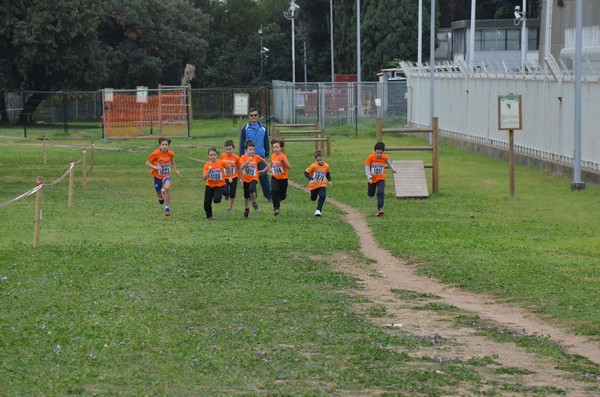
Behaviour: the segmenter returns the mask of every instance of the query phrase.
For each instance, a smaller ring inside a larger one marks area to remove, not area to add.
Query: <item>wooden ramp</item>
[[[424,164],[422,160],[403,160],[401,161],[392,161],[392,163],[396,172],[393,176],[396,195],[396,198],[424,198],[429,197],[428,188],[425,172]]]

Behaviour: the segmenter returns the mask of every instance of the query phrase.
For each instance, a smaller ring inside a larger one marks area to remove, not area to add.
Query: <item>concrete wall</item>
[[[472,147],[491,148],[501,154],[508,146],[508,132],[498,130],[498,96],[512,94],[522,96],[522,131],[515,132],[515,150],[521,157],[547,162],[557,173],[566,174],[573,164],[574,144],[574,86],[572,76],[563,76],[562,82],[557,82],[551,75],[491,74],[467,73],[463,65],[462,72],[455,68],[452,72],[436,71],[434,82],[434,115],[439,118],[440,134],[444,137]],[[595,118],[600,116],[600,77],[585,80],[582,86],[582,168],[585,173],[584,180],[592,181],[600,171],[600,125]],[[431,117],[430,110],[430,88],[429,71],[409,66],[403,67],[407,76],[408,122],[420,126],[429,126]]]

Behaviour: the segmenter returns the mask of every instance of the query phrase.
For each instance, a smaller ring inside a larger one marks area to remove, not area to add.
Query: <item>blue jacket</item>
[[[255,153],[266,159],[269,155],[269,149],[270,149],[268,133],[267,129],[259,122],[255,124],[247,123],[245,127],[242,128],[240,136],[239,154],[241,155],[245,153],[244,145],[246,141],[250,140],[254,142],[256,148]]]

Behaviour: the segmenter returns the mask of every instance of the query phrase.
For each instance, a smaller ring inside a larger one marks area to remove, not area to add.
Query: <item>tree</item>
[[[44,92],[53,90],[96,89],[107,86],[120,87],[131,87],[136,85],[177,84],[187,62],[199,67],[203,66],[207,45],[203,37],[207,24],[204,14],[185,0],[113,0],[105,2],[96,2],[80,0],[30,0],[18,2],[4,2],[1,9],[3,18],[0,22],[0,91],[13,90],[29,90],[35,92],[28,99],[22,112],[21,119],[32,113],[46,96]]]
[[[41,1],[5,2],[2,9],[3,15],[0,31],[0,46],[3,54],[0,61],[1,91],[25,89],[39,91],[69,88],[96,88],[99,83],[105,79],[108,73],[103,57],[106,47],[99,42],[96,32],[102,13],[102,4],[94,2],[90,4],[77,0],[63,0],[55,2]],[[27,113],[32,113],[46,94],[36,93],[30,97],[24,107],[21,118]]]
[[[208,44],[205,38],[208,26],[208,20],[202,11],[184,0],[113,0],[108,3],[106,13],[100,27],[102,41],[111,49],[106,56],[110,73],[103,83],[110,87],[129,88],[139,85],[154,86],[161,84],[178,85],[186,64],[193,64],[199,71],[204,65]]]

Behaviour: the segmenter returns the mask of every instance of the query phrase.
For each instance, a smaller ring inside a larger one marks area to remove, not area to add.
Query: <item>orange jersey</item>
[[[160,149],[156,149],[147,159],[152,165],[159,165],[159,170],[153,169],[152,168],[151,175],[159,179],[163,179],[170,176],[171,169],[172,165],[172,161],[175,156],[174,152],[170,150],[166,152],[161,151]]]
[[[254,180],[258,181],[259,178],[258,173],[258,163],[264,160],[261,156],[254,154],[250,162],[242,169],[240,171],[242,175],[242,181],[248,183]],[[245,154],[240,157],[240,164],[244,164],[249,157],[248,154]]]
[[[382,154],[380,158],[379,158],[373,153],[367,157],[365,161],[365,165],[369,166],[372,178],[372,182],[376,183],[381,180],[385,180],[386,176],[385,167],[388,160],[388,156],[386,154]]]
[[[208,179],[205,180],[207,186],[214,188],[219,187],[225,186],[227,177],[226,173],[229,172],[229,168],[226,162],[222,160],[217,160],[213,163],[209,161],[204,165],[203,174],[209,173]]]
[[[272,176],[277,179],[288,179],[288,169],[285,164],[283,160],[289,162],[287,157],[282,151],[278,154],[272,153],[271,158]]]
[[[238,170],[240,163],[240,157],[236,154],[232,154],[230,157],[227,153],[223,153],[221,156],[221,160],[223,160],[229,167],[229,175],[233,178],[237,178],[238,176]]]
[[[313,179],[314,183],[313,185],[309,185],[309,190],[314,190],[322,187],[326,187],[327,181],[326,174],[330,172],[329,164],[323,162],[323,165],[319,165],[318,162],[315,162],[305,170]]]

